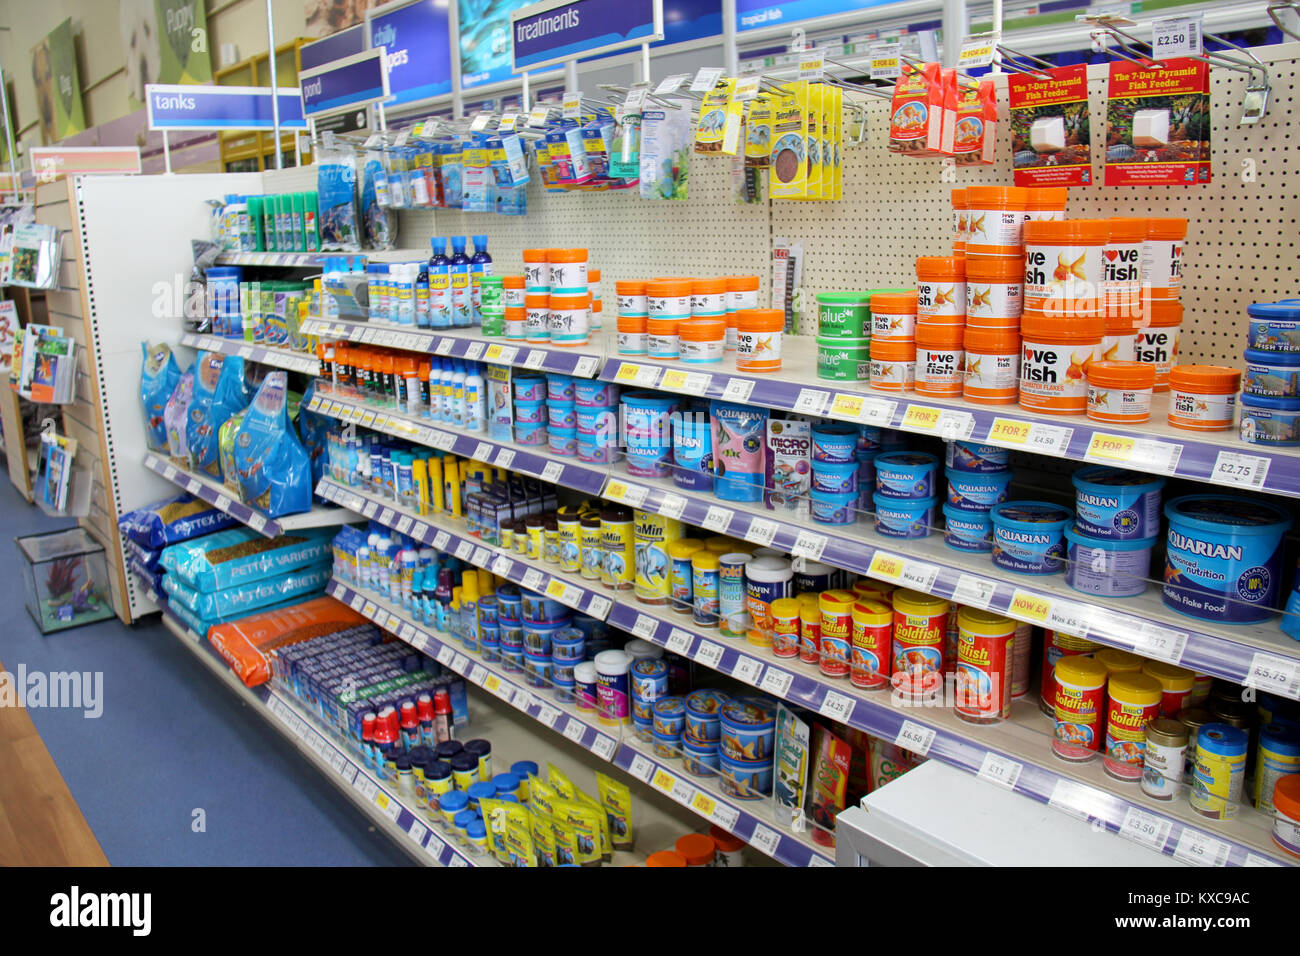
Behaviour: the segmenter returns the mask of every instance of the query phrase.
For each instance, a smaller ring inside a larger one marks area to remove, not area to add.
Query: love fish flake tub
[[[1269,619],[1275,612],[1281,591],[1281,564],[1284,536],[1294,523],[1287,511],[1265,502],[1220,495],[1191,495],[1173,499],[1163,508],[1169,523],[1163,593],[1164,604],[1191,616],[1226,623],[1255,623]]]

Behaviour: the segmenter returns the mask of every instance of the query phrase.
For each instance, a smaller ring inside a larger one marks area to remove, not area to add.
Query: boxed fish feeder
[[[111,618],[115,615],[110,595],[107,562],[104,549],[83,528],[73,528],[14,539],[24,559],[22,567],[27,593],[26,608],[44,635]]]

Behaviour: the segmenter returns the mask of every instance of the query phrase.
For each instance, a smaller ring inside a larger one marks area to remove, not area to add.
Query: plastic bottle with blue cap
[[[451,323],[453,327],[460,328],[469,327],[472,323],[472,306],[470,260],[466,253],[466,238],[462,236],[452,236],[451,241],[453,253],[450,259],[449,268],[451,295]]]

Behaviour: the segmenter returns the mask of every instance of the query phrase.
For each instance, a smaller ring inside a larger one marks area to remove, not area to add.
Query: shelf
[[[762,375],[736,372],[733,352],[720,364],[709,367],[617,357],[607,359],[598,378],[620,384],[759,405],[765,407],[951,439],[983,442],[1021,451],[1215,483],[1232,488],[1300,497],[1300,449],[1270,447],[1240,441],[1235,428],[1216,432],[1196,432],[1167,425],[1169,393],[1154,395],[1149,424],[1131,428],[1095,423],[1082,416],[1044,416],[1013,405],[993,406],[952,399],[871,391],[865,383],[833,383],[816,377],[816,345],[811,337],[785,337],[781,372]]]
[[[263,512],[230,498],[230,489],[210,477],[193,473],[153,453],[148,453],[144,459],[144,466],[193,495],[215,506],[220,510],[268,538],[274,538],[287,531],[339,525],[349,520],[348,514],[341,509],[316,505],[308,512],[272,519]]]
[[[325,259],[340,256],[364,256],[366,253],[346,253],[268,252],[241,252],[228,251],[218,254],[217,263],[223,265],[294,267],[298,268],[324,265]]]
[[[590,345],[581,350],[519,343],[485,337],[471,329],[416,330],[381,322],[359,322],[310,318],[299,327],[303,333],[333,339],[503,365],[513,365],[528,370],[591,377],[600,369],[605,360],[599,345]]]
[[[1094,598],[1069,588],[1062,575],[1031,576],[999,571],[987,556],[948,549],[940,535],[904,541],[879,535],[867,525],[829,526],[798,523],[756,504],[725,502],[710,495],[684,492],[667,479],[641,479],[612,474],[608,467],[552,458],[531,448],[464,435],[425,420],[379,411],[359,402],[317,394],[309,409],[435,448],[523,472],[585,494],[599,496],[811,560],[818,560],[856,573],[1071,634],[1300,700],[1300,644],[1283,634],[1273,621],[1254,625],[1218,625],[1182,615],[1163,605],[1157,585],[1136,598]]]
[[[390,839],[415,861],[424,865],[463,866],[496,865],[495,861],[473,856],[448,842],[426,823],[424,811],[418,812],[396,795],[388,784],[379,782],[356,756],[344,749],[289,697],[267,687],[247,688],[207,641],[203,640],[172,613],[165,599],[150,589],[150,595],[162,609],[163,623],[197,659],[238,696],[240,700],[294,746],[303,757],[361,811],[371,825]]]
[[[739,801],[722,795],[715,782],[693,777],[653,755],[648,744],[633,739],[631,732],[619,736],[619,729],[601,726],[595,717],[579,713],[574,707],[549,697],[544,690],[524,688],[521,675],[507,676],[500,663],[485,662],[476,654],[467,652],[448,637],[429,630],[409,617],[404,611],[375,594],[358,591],[336,579],[326,588],[328,593],[428,655],[511,706],[607,762],[611,762],[683,806],[741,838],[774,859],[791,866],[833,865],[833,849],[816,846],[807,836],[794,833],[778,823],[769,803],[762,801]]]
[[[320,363],[316,357],[301,352],[247,343],[241,340],[228,339],[217,336],[187,332],[181,336],[181,344],[202,350],[238,356],[246,360],[316,376],[320,374]]]

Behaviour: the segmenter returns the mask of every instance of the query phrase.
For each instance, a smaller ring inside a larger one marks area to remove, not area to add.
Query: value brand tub
[[[987,512],[992,506],[1007,501],[1007,490],[1012,477],[1012,471],[975,473],[962,471],[949,467],[945,471],[948,483],[947,502],[955,509],[967,511]]]
[[[868,381],[870,370],[870,338],[846,338],[818,337],[816,341],[817,353],[817,378],[834,381]]]
[[[1072,478],[1076,493],[1077,528],[1082,534],[1098,538],[1127,539],[1144,539],[1158,536],[1160,529],[1160,514],[1161,498],[1165,480],[1106,466],[1095,466],[1078,471]]]
[[[1073,516],[1068,509],[1047,502],[1023,501],[1006,503],[995,506],[990,513],[994,529],[993,561],[996,566],[1019,573],[1044,575],[1059,573],[1063,568],[1066,551],[1064,529]]]
[[[1068,544],[1068,564],[1066,570],[1066,581],[1071,587],[1082,592],[1107,597],[1131,597],[1144,592],[1150,569],[1151,553],[1158,537],[1116,540],[1090,537],[1079,533],[1073,528],[1065,528],[1065,534]]]
[[[1267,397],[1243,393],[1240,397],[1241,413],[1239,434],[1242,441],[1250,443],[1286,447],[1300,445],[1300,400],[1287,398]]]
[[[816,296],[819,312],[819,336],[826,338],[858,339],[869,335],[871,322],[870,301],[871,292],[851,293],[820,293]]]
[[[927,537],[935,524],[935,509],[938,503],[938,496],[922,499],[898,499],[876,494],[874,498],[875,512],[875,529],[879,534],[890,537],[910,539]]]
[[[945,544],[956,550],[976,553],[992,551],[993,528],[991,519],[986,511],[966,511],[945,503],[943,510],[945,521]]]
[[[935,495],[935,475],[938,465],[938,457],[926,453],[914,452],[892,452],[877,455],[874,461],[876,472],[876,492],[878,496],[897,499],[927,499]]]
[[[1253,304],[1248,306],[1249,326],[1248,348],[1271,353],[1300,353],[1300,303],[1281,303]]]
[[[1281,565],[1283,538],[1294,522],[1286,511],[1267,503],[1220,495],[1193,495],[1180,497],[1166,504],[1164,511],[1169,524],[1163,598],[1166,605],[1194,617],[1228,623],[1255,623],[1272,617],[1281,592]]]
[[[1287,354],[1248,348],[1243,352],[1246,365],[1242,388],[1244,395],[1294,399],[1300,396],[1300,354]]]
[[[945,463],[949,469],[960,472],[981,473],[1003,472],[1009,469],[1010,450],[998,446],[962,441],[946,442]]]

